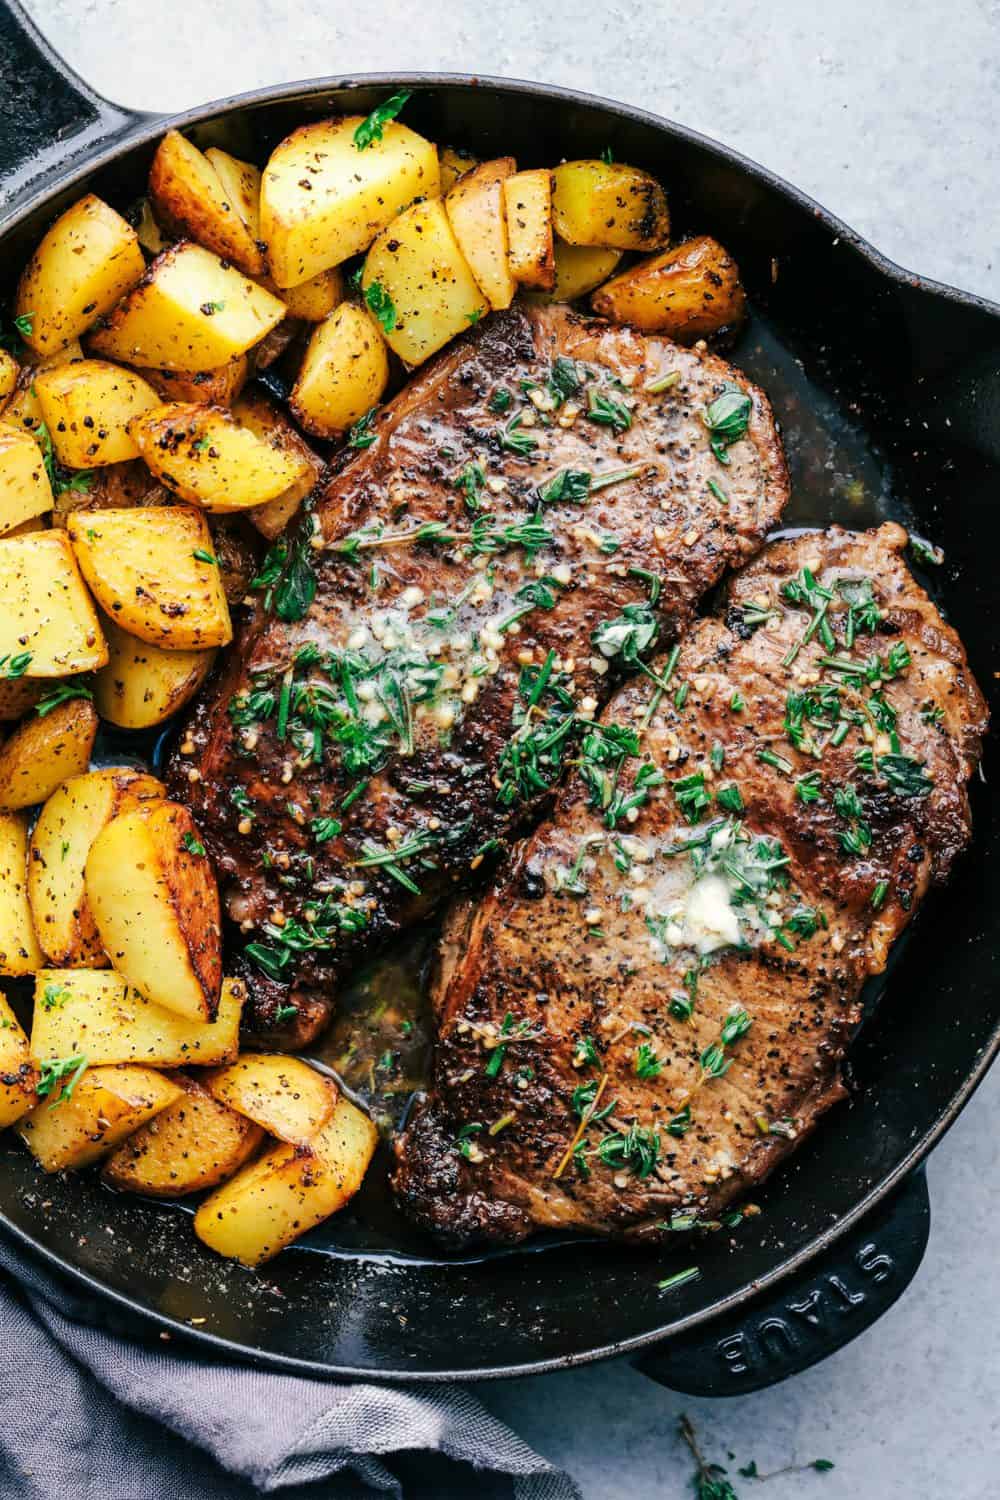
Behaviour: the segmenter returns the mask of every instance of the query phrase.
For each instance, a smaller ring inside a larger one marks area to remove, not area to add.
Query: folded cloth
[[[262,1370],[213,1358],[192,1342],[126,1339],[110,1331],[87,1296],[34,1263],[6,1237],[0,1237],[0,1339],[4,1353],[0,1385],[0,1494],[7,1500],[251,1500],[254,1495],[280,1493],[285,1500],[344,1500],[376,1495],[441,1499],[476,1494],[478,1500],[511,1495],[517,1500],[579,1500],[579,1490],[567,1476],[542,1459],[461,1387],[395,1387],[331,1382]]]

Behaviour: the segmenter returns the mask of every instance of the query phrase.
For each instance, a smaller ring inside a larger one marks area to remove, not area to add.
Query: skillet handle
[[[38,191],[58,170],[60,174],[107,142],[124,134],[145,117],[104,100],[78,77],[48,44],[16,0],[0,0],[0,220],[29,194]]]
[[[885,1313],[906,1289],[921,1263],[929,1236],[930,1208],[925,1172],[922,1168],[912,1173],[888,1200],[875,1209],[805,1271],[732,1313],[712,1322],[707,1329],[669,1339],[634,1360],[638,1370],[672,1390],[695,1396],[741,1395],[771,1386],[814,1365],[852,1340]]]

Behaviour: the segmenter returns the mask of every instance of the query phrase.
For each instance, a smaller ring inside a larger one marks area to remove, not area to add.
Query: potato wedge
[[[552,173],[545,168],[512,174],[504,180],[503,187],[509,243],[508,258],[511,275],[518,284],[543,290],[552,290],[555,283],[554,241],[552,219]]]
[[[622,163],[609,163],[599,160],[582,160],[563,163],[554,170],[552,204],[554,229],[562,239],[573,245],[594,245],[625,250],[656,250],[668,244],[670,223],[665,193],[660,183],[648,173]]]
[[[228,606],[214,559],[213,541],[202,511],[180,505],[171,507],[73,512],[67,519],[67,530],[84,576],[103,610],[134,636],[167,649],[196,650],[227,644],[233,635]],[[106,647],[102,660],[94,665],[103,665],[107,658]]]
[[[265,263],[258,237],[252,235],[242,214],[240,201],[234,199],[224,185],[212,163],[200,150],[176,130],[169,130],[161,139],[151,166],[149,178],[149,196],[158,221],[180,237],[188,237],[249,275],[256,276],[265,273]]]
[[[479,159],[470,152],[460,148],[444,147],[439,152],[440,192],[442,196],[447,195],[454,186],[458,179],[478,165]]]
[[[85,867],[90,848],[101,829],[120,813],[165,796],[165,788],[155,777],[128,767],[108,767],[68,779],[49,797],[39,816],[31,837],[28,868],[28,891],[35,931],[47,958],[62,967],[101,967],[108,962],[85,894]]]
[[[398,216],[373,244],[365,261],[362,284],[367,305],[379,322],[387,342],[394,352],[411,366],[419,364],[489,311],[489,307],[458,245],[443,203],[435,199],[414,204]]]
[[[297,512],[303,500],[320,480],[325,465],[278,408],[261,394],[255,392],[240,397],[232,412],[241,426],[253,433],[257,438],[280,451],[297,455],[308,467],[308,472],[273,500],[248,512],[248,518],[260,533],[269,539],[275,539]]]
[[[0,813],[0,976],[19,977],[34,972],[43,961],[33,922],[28,897],[27,870],[28,837],[26,819],[22,813]]]
[[[151,1001],[192,1020],[210,1021],[217,1011],[222,977],[221,915],[216,879],[188,808],[169,801],[158,801],[112,819],[95,838],[86,861],[85,892],[103,946],[115,970]]]
[[[35,1087],[38,1080],[38,1070],[31,1058],[28,1039],[6,999],[0,994],[0,1129],[5,1129],[28,1112],[37,1102]]]
[[[89,337],[90,349],[97,354],[143,368],[160,368],[194,374],[226,365],[256,344],[285,316],[284,304],[255,282],[202,247],[185,240],[157,256],[142,280]]]
[[[344,298],[345,292],[344,276],[335,266],[293,287],[278,290],[275,285],[275,292],[285,303],[289,319],[310,323],[321,323]]]
[[[260,202],[261,170],[254,164],[243,160],[216,146],[205,149],[205,156],[213,169],[229,202],[241,218],[251,238],[258,247],[261,240],[260,227]],[[262,258],[261,272],[252,274],[263,274],[266,268]]]
[[[174,1198],[216,1186],[230,1177],[258,1150],[265,1133],[248,1119],[218,1101],[199,1080],[179,1071],[168,1076],[183,1092],[176,1101],[135,1132],[108,1157],[101,1172],[105,1181],[119,1190],[159,1197]]]
[[[366,249],[391,220],[418,196],[433,197],[440,191],[436,146],[397,121],[386,124],[381,139],[360,150],[354,136],[364,117],[351,116],[308,123],[293,132],[275,148],[262,175],[260,237],[267,243],[270,274],[279,287],[294,286]]]
[[[243,389],[249,376],[250,364],[248,356],[241,355],[220,368],[192,373],[147,368],[138,371],[157,393],[162,402],[190,402],[226,408],[230,408]]]
[[[226,514],[263,504],[283,494],[290,486],[312,477],[311,466],[293,450],[276,448],[256,437],[252,431],[241,427],[227,411],[191,403],[164,404],[133,421],[130,432],[148,466],[167,488],[213,513]]]
[[[86,772],[98,727],[98,715],[89,697],[68,698],[45,713],[25,720],[0,749],[0,810],[15,810],[37,805],[47,800],[63,782]]]
[[[252,1267],[263,1263],[347,1203],[360,1186],[377,1144],[377,1130],[369,1118],[342,1096],[330,1120],[305,1147],[282,1144],[248,1166],[206,1199],[195,1214],[195,1233],[210,1249]]]
[[[332,1116],[338,1099],[338,1089],[333,1081],[300,1059],[280,1054],[261,1054],[243,1055],[229,1066],[205,1074],[205,1085],[216,1099],[258,1124],[269,1134],[293,1145],[306,1145]]]
[[[482,163],[462,176],[444,199],[449,220],[459,246],[481,290],[494,310],[506,308],[512,301],[517,287],[508,259],[509,246],[504,183],[517,169],[513,156]]]
[[[146,999],[111,970],[73,969],[43,969],[36,975],[36,996],[43,996],[47,984],[68,992],[61,1003],[48,1009],[36,1000],[31,1033],[31,1056],[40,1058],[86,1055],[90,1066],[138,1062],[156,1068],[220,1064],[237,1058],[240,1015],[246,992],[241,981],[225,979],[215,1022],[193,1022]]]
[[[0,534],[9,534],[22,525],[51,511],[53,504],[52,490],[42,453],[38,444],[28,431],[0,422]]]
[[[209,672],[216,656],[216,650],[169,651],[130,636],[105,615],[102,625],[109,652],[109,661],[96,675],[94,682],[94,703],[101,718],[123,729],[146,729],[162,723],[192,699]]]
[[[20,719],[46,696],[51,687],[45,680],[40,678],[34,679],[23,677],[12,679],[5,679],[0,675],[0,722]]]
[[[103,361],[85,360],[39,372],[35,380],[35,389],[59,464],[68,468],[87,469],[137,458],[139,449],[128,431],[129,421],[161,403],[156,391],[135,373]]]
[[[633,267],[601,286],[590,299],[595,312],[615,322],[628,323],[645,332],[664,332],[679,343],[690,343],[741,323],[745,315],[746,303],[737,265],[720,244],[709,236],[698,236]]]
[[[130,1065],[89,1067],[83,1057],[84,1070],[74,1084],[72,1072],[52,1083],[43,1060],[40,1088],[50,1087],[50,1092],[16,1128],[22,1140],[46,1172],[82,1168],[103,1157],[121,1141],[175,1102],[181,1095],[180,1087],[162,1073],[147,1067]],[[73,1061],[69,1059],[57,1059],[60,1064]]]
[[[0,676],[57,677],[93,670],[107,662],[107,649],[90,596],[87,592],[68,539],[63,531],[49,530],[0,540]]]
[[[547,292],[530,292],[526,294],[529,299],[540,302],[572,302],[592,291],[606,280],[621,259],[623,252],[599,247],[580,247],[568,245],[557,237],[554,242],[555,277],[552,289]]]
[[[0,403],[4,402],[12,395],[17,383],[20,367],[16,359],[6,349],[0,349]]]
[[[365,309],[345,301],[323,322],[314,329],[289,402],[290,409],[301,426],[316,436],[332,438],[344,432],[379,401],[388,383],[389,367],[385,343],[374,322]]]
[[[63,213],[48,230],[23,272],[15,296],[14,315],[26,320],[25,342],[38,353],[47,354],[70,343],[113,308],[144,276],[145,262],[135,230],[102,200],[89,193]]]

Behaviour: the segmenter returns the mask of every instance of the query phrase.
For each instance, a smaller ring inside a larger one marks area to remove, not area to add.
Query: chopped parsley
[[[58,1095],[52,1101],[53,1109],[71,1098],[74,1091],[87,1066],[87,1057],[81,1053],[67,1057],[42,1060],[39,1065],[40,1074],[36,1089],[37,1096],[50,1099],[54,1090],[59,1087]]]
[[[358,125],[353,135],[353,141],[355,148],[361,151],[382,140],[386,124],[396,119],[411,96],[411,91],[401,91],[391,96],[374,110]]]
[[[384,333],[390,333],[397,327],[397,311],[391,296],[378,280],[373,280],[365,290],[364,297],[368,308],[379,324]]]

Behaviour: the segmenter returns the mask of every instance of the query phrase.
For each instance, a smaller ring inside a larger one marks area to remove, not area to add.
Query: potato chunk
[[[95,838],[86,862],[85,892],[104,948],[114,968],[151,1001],[190,1019],[210,1021],[217,1011],[222,977],[221,915],[216,880],[189,809],[169,801],[160,801],[113,818]]]
[[[85,1054],[90,1065],[140,1062],[156,1068],[220,1064],[237,1058],[240,1014],[246,993],[241,981],[224,979],[217,1017],[211,1023],[191,1021],[146,999],[111,970],[47,969],[36,975],[36,1002],[31,1031],[31,1055],[37,1059]],[[61,1003],[47,1009],[38,999],[49,984],[67,992]]]
[[[626,250],[654,250],[666,245],[669,239],[670,220],[664,190],[655,178],[642,170],[620,163],[609,163],[599,160],[581,160],[564,163],[555,169],[553,175],[553,214],[555,231],[568,243],[576,245],[596,245]]]
[[[15,299],[14,314],[26,320],[25,341],[37,352],[45,355],[70,343],[114,307],[144,276],[145,262],[136,233],[122,217],[96,196],[88,194],[63,213],[48,230],[21,276]]]
[[[461,251],[442,203],[437,199],[418,203],[401,213],[374,243],[365,261],[362,284],[367,304],[380,323],[387,343],[400,358],[413,366],[421,363],[458,333],[473,325],[490,309]]]
[[[23,814],[15,812],[0,813],[0,976],[19,977],[34,972],[43,961],[33,923],[27,888],[27,854],[28,844],[27,823]]]
[[[182,506],[76,512],[67,517],[67,530],[85,578],[103,610],[134,636],[167,649],[196,650],[227,644],[233,636],[228,606],[217,567],[211,534],[202,511]],[[106,647],[100,663],[107,661]]]
[[[129,430],[148,466],[167,488],[211,512],[225,514],[263,504],[284,493],[293,484],[311,477],[312,471],[307,462],[291,449],[282,450],[260,440],[253,432],[243,428],[225,410],[188,403],[162,404],[134,421]]]
[[[12,395],[17,384],[20,368],[16,359],[5,349],[0,349],[0,403],[4,402]]]
[[[41,450],[29,432],[0,422],[0,534],[11,532],[25,523],[51,511],[53,504],[52,490]]]
[[[359,1188],[377,1144],[377,1131],[371,1120],[345,1098],[340,1098],[329,1121],[306,1146],[280,1145],[244,1169],[205,1200],[195,1215],[195,1234],[209,1247],[248,1266],[260,1265],[343,1206]]]
[[[508,260],[508,231],[504,185],[517,168],[513,157],[506,157],[483,163],[461,177],[448,194],[445,203],[449,220],[459,246],[482,291],[494,309],[507,308],[513,300],[516,285]]]
[[[80,574],[72,548],[63,531],[42,531],[0,540],[0,674],[11,678],[21,675],[38,678],[59,677],[96,669],[107,661],[107,649],[92,602]]]
[[[63,782],[86,772],[98,727],[98,716],[92,702],[87,697],[75,697],[58,704],[46,713],[27,719],[0,749],[0,810],[21,809],[44,802]]]
[[[251,369],[248,355],[241,355],[222,367],[194,373],[145,368],[139,372],[164,402],[189,402],[226,408],[230,408],[246,384]]]
[[[269,1134],[295,1145],[306,1145],[330,1118],[337,1103],[338,1089],[334,1082],[300,1059],[279,1054],[246,1054],[229,1066],[205,1074],[205,1084],[215,1098],[258,1124]]]
[[[157,392],[135,373],[104,361],[86,360],[42,371],[36,377],[35,388],[58,462],[68,468],[87,469],[137,458],[138,446],[127,430],[131,419],[159,405]]]
[[[354,134],[363,122],[361,115],[313,122],[294,131],[273,152],[264,171],[261,186],[261,238],[267,243],[270,272],[279,288],[296,285],[366,249],[385,226],[418,196],[431,197],[440,191],[436,146],[397,121],[386,124],[382,138],[359,150]]]
[[[85,864],[93,841],[104,826],[119,813],[165,796],[165,788],[156,778],[128,767],[107,767],[68,779],[47,799],[32,833],[28,871],[28,891],[34,925],[40,945],[50,960],[63,967],[102,967],[107,961],[85,893]]]
[[[554,283],[550,292],[532,292],[528,294],[531,299],[546,303],[553,302],[572,302],[590,292],[608,277],[621,259],[622,252],[607,248],[569,245],[557,237],[554,242]]]
[[[699,236],[633,267],[603,285],[591,298],[594,311],[616,322],[630,324],[645,332],[664,332],[679,343],[690,343],[739,324],[745,315],[745,298],[736,264],[721,245],[709,236]]]
[[[479,159],[470,152],[460,148],[444,147],[439,152],[440,193],[446,196],[461,177],[478,165]]]
[[[257,392],[241,397],[234,408],[234,415],[241,425],[262,441],[282,452],[295,454],[307,467],[298,479],[281,494],[264,505],[252,508],[248,513],[248,518],[262,535],[270,539],[277,537],[298,511],[303,500],[320,480],[324,466],[322,461],[278,408],[265,397]]]
[[[290,408],[297,421],[309,432],[321,437],[332,438],[344,432],[378,402],[388,384],[389,368],[385,344],[371,317],[361,308],[345,301],[313,332],[289,402]]]
[[[75,1070],[52,1083],[43,1059],[40,1089],[50,1088],[45,1099],[17,1126],[17,1133],[47,1172],[83,1168],[102,1157],[127,1136],[175,1102],[182,1091],[170,1079],[148,1067],[126,1065],[87,1067],[87,1059],[81,1055],[84,1072],[73,1082]]]
[[[223,366],[257,344],[285,315],[284,304],[265,289],[200,246],[184,241],[159,255],[141,281],[100,328],[95,329],[88,341],[93,352],[132,365],[195,373]]]
[[[241,211],[242,205],[227,189],[211,161],[195,146],[176,130],[169,130],[161,140],[150,169],[149,194],[157,219],[179,236],[189,237],[224,260],[231,262],[249,275],[261,275],[266,271],[263,254],[257,238],[250,231]]]
[[[254,164],[240,159],[217,147],[211,147],[205,150],[205,156],[213,169],[229,202],[241,218],[251,238],[259,246],[261,240],[260,225],[260,202],[261,170]],[[260,269],[250,274],[263,275],[266,270],[266,264],[262,255]]]
[[[277,293],[285,303],[289,319],[313,323],[322,322],[345,297],[345,285],[343,276],[338,268],[331,268],[293,287],[282,289]]]
[[[109,661],[96,675],[94,683],[94,702],[100,717],[123,729],[144,729],[160,724],[190,701],[207,675],[215,659],[216,650],[169,651],[129,635],[105,616],[102,625],[109,652]]]
[[[6,999],[0,994],[0,1129],[5,1129],[28,1112],[37,1102],[35,1087],[38,1080],[38,1071],[31,1058],[28,1039]]]
[[[265,1136],[260,1127],[214,1098],[201,1081],[180,1072],[170,1074],[170,1079],[183,1093],[153,1120],[129,1136],[107,1159],[102,1170],[103,1179],[119,1190],[173,1198],[215,1186],[229,1178],[254,1154]]]
[[[551,290],[555,283],[554,241],[552,219],[552,172],[538,169],[516,173],[506,178],[503,184],[509,243],[508,259],[511,273],[515,281],[522,285],[543,290]]]

